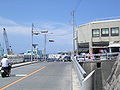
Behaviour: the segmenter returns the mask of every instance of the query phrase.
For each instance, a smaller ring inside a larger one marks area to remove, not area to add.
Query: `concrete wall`
[[[120,55],[119,55],[118,59],[115,63],[109,76],[106,81],[104,85],[104,90],[120,90]]]
[[[116,60],[103,60],[105,61],[101,60],[97,61],[98,60],[94,61],[86,61],[80,62],[80,63],[85,71],[86,71],[87,75],[94,70],[95,70],[94,76],[93,80],[94,78],[93,82],[95,83],[93,85],[94,89],[92,90],[104,90],[103,86],[104,86],[105,83],[111,72],[113,66]]]
[[[89,42],[91,41],[92,33],[89,29],[90,29],[89,24],[85,24],[87,25],[84,25],[80,27],[76,28],[77,32],[78,39],[78,43],[82,43]]]
[[[82,85],[80,88],[82,90],[94,90],[94,84],[93,86],[94,82],[93,84],[94,80],[93,82],[94,78],[94,72],[96,71],[93,71],[83,80]]]
[[[101,72],[102,70],[102,80],[103,86],[106,82],[106,81],[110,74],[113,66],[116,60],[111,60],[113,61],[108,60],[107,62],[102,63]]]

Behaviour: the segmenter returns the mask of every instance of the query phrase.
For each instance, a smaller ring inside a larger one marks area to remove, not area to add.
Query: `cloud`
[[[6,30],[7,30],[9,34],[16,35],[32,35],[30,34],[31,32],[31,28],[30,27],[20,26],[6,26]]]
[[[54,44],[54,47],[48,46],[48,52],[52,52],[52,50],[58,50],[56,51],[60,50],[63,51],[70,50],[72,45],[72,27],[68,24],[56,22],[38,22],[34,23],[34,29],[37,30],[47,30],[50,32],[48,33],[52,33],[54,34],[49,34],[47,35],[47,39],[54,39],[55,41],[52,45]],[[27,22],[27,24],[25,24],[26,22],[22,24],[19,24],[15,21],[3,18],[0,17],[0,29],[6,28],[7,33],[12,44],[14,44],[11,46],[16,45],[14,46],[16,50],[13,51],[21,51],[21,48],[25,48],[22,50],[26,50],[26,48],[29,44],[29,48],[32,48],[30,47],[31,41],[31,23]],[[43,48],[44,46],[44,37],[39,37],[36,42],[39,43],[40,43],[40,47]],[[1,30],[0,32],[2,32]],[[18,47],[20,48],[17,48]]]
[[[42,22],[39,22],[35,23],[35,28],[38,30],[47,30],[50,32],[48,33],[53,33],[53,34],[49,34],[47,35],[47,39],[52,39],[56,41],[52,43],[48,43],[47,41],[47,52],[51,53],[55,53],[59,51],[71,51],[72,49],[72,26],[68,24],[56,22],[46,22],[48,23],[44,22],[46,23]],[[41,43],[45,43],[43,42],[45,41],[41,42]]]
[[[53,39],[56,41],[53,43],[47,43],[50,45],[46,46],[49,48],[47,50],[54,53],[56,50],[56,52],[59,51],[71,51],[72,49],[72,27],[70,25],[63,23],[58,23],[54,22],[56,23],[50,23],[44,24],[44,28],[50,32],[51,33],[51,32],[54,34],[49,34],[47,37],[49,38],[47,39]],[[43,27],[42,25],[41,27]]]
[[[71,28],[71,26],[67,24],[55,22],[46,22],[48,23],[44,22],[37,22],[37,25],[36,23],[34,24],[35,28],[33,29],[38,30],[48,30],[48,31],[53,33],[55,37],[56,36],[57,38],[57,36],[61,36],[61,37],[66,35],[72,33]],[[29,22],[29,26],[24,24],[23,26],[23,24],[19,24],[16,22],[12,20],[0,17],[0,28],[6,28],[7,31],[11,34],[16,34],[27,35],[31,33],[31,25]]]
[[[44,24],[46,23],[44,23],[42,27],[42,24],[40,24],[42,28],[43,27],[45,28],[46,31],[47,29],[50,33],[54,33],[50,35],[49,36],[56,39],[59,44],[63,42],[64,41],[68,41],[63,43],[71,43],[72,35],[72,27],[68,24],[55,22],[49,23],[51,22]]]
[[[1,17],[0,18],[0,25],[9,25],[7,26],[14,25],[19,25],[17,23],[9,19],[8,19]]]
[[[18,35],[16,34],[23,35],[29,35],[31,32],[31,27],[25,26],[26,25],[21,25],[16,22],[12,20],[1,17],[0,18],[0,29],[1,29],[5,28],[8,33],[14,35]]]
[[[14,21],[6,18],[0,17],[0,29],[2,33],[2,30],[1,29],[5,28],[8,33],[11,34],[24,34],[26,30],[28,33],[27,27],[25,27],[21,25],[20,25]]]
[[[40,26],[39,25],[38,30],[48,30],[48,31],[53,33],[54,35],[58,36],[62,35],[61,36],[63,35],[72,33],[72,32],[71,28],[72,29],[71,25],[63,23],[53,22],[51,22],[47,23],[49,22],[45,23],[41,22],[43,23],[37,23],[36,25],[36,29],[39,24]]]

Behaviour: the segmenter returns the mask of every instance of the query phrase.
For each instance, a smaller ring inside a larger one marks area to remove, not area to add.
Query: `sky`
[[[3,48],[5,49],[4,39],[3,38],[3,28],[6,28],[7,33],[8,37],[9,43],[15,53],[21,53],[26,52],[26,51],[31,49],[31,28],[32,22],[34,25],[34,30],[48,30],[49,33],[47,35],[47,53],[55,53],[63,51],[69,51],[73,50],[72,39],[72,16],[71,14],[74,9],[75,13],[75,25],[78,26],[101,18],[112,17],[120,16],[120,11],[119,13],[120,5],[120,0],[0,0],[0,42]],[[44,45],[44,34],[40,34],[36,36],[33,36],[33,43],[38,44],[38,48],[43,51]],[[56,41],[52,43],[48,42],[51,38],[52,39]],[[52,33],[54,34],[49,34]]]

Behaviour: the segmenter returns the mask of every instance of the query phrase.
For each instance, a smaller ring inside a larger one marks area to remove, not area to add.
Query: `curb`
[[[25,62],[27,63],[23,62],[25,63],[13,64],[11,68],[14,68],[23,66],[31,64],[38,63],[38,61],[33,61],[35,62]],[[1,71],[1,66],[0,69]]]

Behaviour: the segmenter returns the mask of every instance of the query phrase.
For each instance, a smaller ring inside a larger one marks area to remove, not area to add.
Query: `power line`
[[[82,0],[79,0],[77,4],[71,14],[72,18],[72,24],[73,28],[72,26],[73,34],[73,56],[75,53],[75,39],[76,37],[75,32],[76,34],[75,28],[76,24],[75,23],[75,14],[78,8],[79,7]],[[77,43],[76,42],[76,44],[77,44]]]
[[[66,34],[56,35],[51,35],[54,36],[61,36],[72,35],[72,33],[68,33],[70,34]]]

